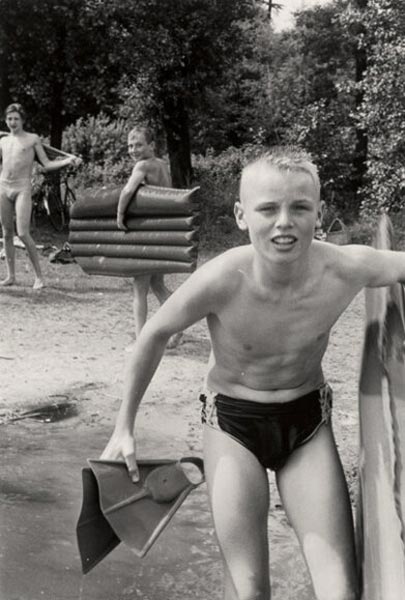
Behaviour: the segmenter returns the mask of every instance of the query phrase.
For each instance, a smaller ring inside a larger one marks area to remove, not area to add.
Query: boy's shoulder
[[[42,143],[41,139],[39,135],[35,133],[24,132],[24,136],[23,140],[27,145],[28,146],[35,146]]]
[[[39,142],[40,142],[40,137],[36,134],[24,131],[19,134],[15,136],[8,134],[0,137],[0,143],[3,147],[7,145],[12,145],[16,141],[23,145],[27,147],[33,146]]]
[[[167,163],[158,157],[153,156],[148,158],[144,158],[136,161],[134,165],[134,170],[140,170],[146,172],[154,170],[158,167],[163,167],[167,168]]]
[[[361,244],[351,244],[339,245],[325,241],[313,240],[312,246],[316,253],[323,256],[328,259],[338,262],[348,260],[363,260],[370,256],[370,252],[373,253],[374,249],[369,246]]]
[[[152,170],[162,171],[167,172],[169,172],[169,166],[167,162],[163,159],[159,157],[154,156],[144,160],[147,164],[146,166]]]
[[[235,281],[235,274],[246,270],[251,265],[252,259],[252,249],[251,245],[245,245],[232,248],[221,253],[210,259],[200,267],[207,273],[208,277],[214,280],[217,280],[225,285],[229,285],[231,281]]]
[[[168,165],[164,160],[156,157],[152,157],[140,160],[134,167],[134,172],[143,173],[145,183],[152,185],[167,187],[171,187],[170,173]]]
[[[358,244],[336,245],[332,243],[320,241],[314,241],[312,246],[316,257],[323,262],[323,266],[337,275],[350,279],[355,278],[363,273],[369,268],[374,256],[375,249],[369,246]]]
[[[164,165],[168,164],[164,160],[154,155],[146,158],[143,158],[137,161],[137,164],[156,165],[164,164]]]
[[[236,246],[226,250],[222,252],[211,258],[209,262],[216,265],[220,266],[225,269],[231,269],[238,268],[247,262],[246,260],[250,259],[253,253],[251,244],[243,244],[245,245]]]
[[[212,301],[216,305],[227,301],[237,293],[240,288],[241,284],[249,264],[251,253],[248,246],[241,246],[233,248],[206,260],[186,281],[183,285],[192,290],[193,295],[201,296],[208,304]]]

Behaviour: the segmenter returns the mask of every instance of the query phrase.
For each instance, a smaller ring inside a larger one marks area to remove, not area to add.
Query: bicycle
[[[76,201],[76,196],[69,184],[69,177],[71,173],[68,169],[54,173],[45,173],[43,180],[38,189],[33,195],[33,204],[32,219],[35,225],[35,216],[44,212],[46,213],[52,226],[57,231],[61,233],[69,221],[69,213],[71,205]]]

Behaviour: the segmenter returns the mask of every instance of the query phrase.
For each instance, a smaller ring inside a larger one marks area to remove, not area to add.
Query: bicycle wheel
[[[66,221],[64,208],[60,196],[60,191],[50,187],[47,194],[44,198],[44,204],[50,221],[55,230],[59,232],[63,230],[65,226]]]
[[[45,207],[45,195],[43,189],[32,196],[32,201],[31,218],[30,225],[33,230],[37,229],[38,224],[42,222],[47,215],[47,211]]]
[[[74,193],[70,188],[66,186],[65,190],[63,206],[64,206],[64,210],[66,221],[67,222],[69,222],[70,216],[70,210],[72,206],[76,200],[76,197]]]

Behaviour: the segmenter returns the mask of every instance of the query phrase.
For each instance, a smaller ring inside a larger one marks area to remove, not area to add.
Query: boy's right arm
[[[162,358],[168,339],[166,335],[153,332],[148,335],[146,324],[144,329],[136,342],[135,347],[127,368],[124,384],[124,397],[117,418],[113,434],[101,457],[105,459],[115,459],[124,458],[133,481],[138,481],[139,474],[136,462],[135,441],[133,432],[135,419],[138,408],[144,394]]]
[[[139,477],[136,462],[134,430],[134,424],[137,411],[143,396],[162,358],[167,342],[172,335],[183,330],[216,310],[218,299],[222,295],[217,282],[222,280],[217,276],[215,259],[200,268],[183,283],[168,299],[144,326],[135,344],[134,350],[127,369],[124,386],[124,396],[117,418],[113,434],[103,453],[101,458],[113,460],[123,458],[134,481]]]
[[[124,222],[125,214],[128,204],[140,185],[145,180],[146,172],[144,165],[144,161],[140,161],[135,166],[128,181],[122,190],[120,194],[117,211],[117,227],[122,230],[128,230]]]

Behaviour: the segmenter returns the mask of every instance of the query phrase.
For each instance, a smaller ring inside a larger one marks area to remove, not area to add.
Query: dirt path
[[[1,371],[0,410],[0,442],[2,450],[3,475],[0,493],[0,598],[6,600],[63,600],[68,598],[110,600],[139,597],[148,600],[220,598],[220,566],[203,486],[190,496],[170,527],[144,560],[137,559],[122,545],[87,576],[81,577],[75,538],[75,526],[81,502],[80,472],[88,457],[97,457],[108,439],[121,395],[124,366],[129,354],[124,351],[132,340],[131,286],[126,279],[87,277],[76,264],[51,264],[43,259],[49,286],[39,293],[31,291],[32,278],[24,251],[17,249],[20,284],[14,288],[0,289],[0,367]],[[166,456],[176,458],[187,453],[202,454],[198,422],[197,394],[203,379],[209,348],[208,336],[204,323],[198,323],[187,331],[180,347],[167,352],[142,405],[138,429],[143,456],[150,458]],[[357,452],[357,380],[361,348],[363,309],[362,298],[358,298],[333,331],[325,365],[327,377],[335,391],[334,421],[336,434],[350,484],[353,489]],[[272,511],[269,522],[274,599],[312,598],[307,576],[292,533],[280,506],[274,483],[271,478]],[[13,421],[9,419],[25,410],[62,401],[76,403],[77,414],[54,424],[27,419]],[[170,287],[178,285],[186,276],[169,276]]]

